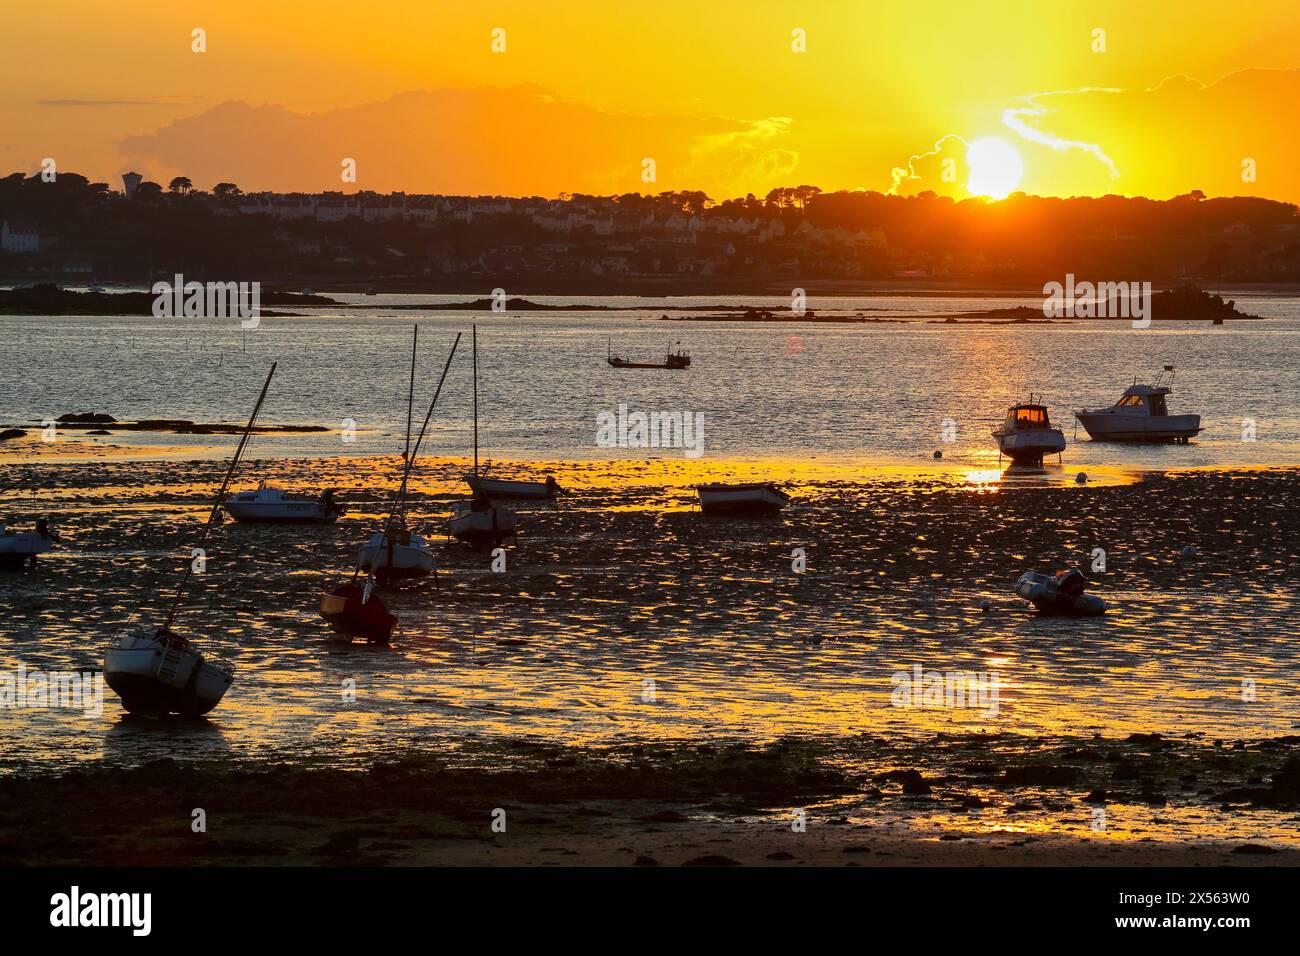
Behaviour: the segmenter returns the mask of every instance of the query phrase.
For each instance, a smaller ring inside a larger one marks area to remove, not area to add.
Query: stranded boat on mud
[[[155,629],[145,626],[127,630],[117,635],[106,649],[103,669],[104,681],[121,699],[126,710],[132,714],[155,717],[177,714],[183,717],[198,717],[208,713],[218,704],[234,680],[234,665],[224,660],[205,658],[191,642],[171,629],[195,569],[193,560],[188,566],[162,625]],[[201,553],[211,529],[216,522],[235,470],[244,453],[277,366],[273,363],[196,544],[195,553]]]
[[[54,547],[56,539],[54,535],[49,529],[47,519],[39,519],[36,523],[34,532],[11,532],[0,522],[0,570],[11,571],[31,570],[35,568],[38,555],[46,552]]]
[[[1063,432],[1051,425],[1046,406],[1035,402],[1031,393],[1028,401],[1010,407],[1004,423],[991,433],[998,443],[1000,455],[1009,457],[1014,464],[1040,466],[1045,455],[1055,453],[1059,456],[1066,444]]]
[[[224,505],[225,509],[236,521],[244,523],[297,523],[326,524],[335,522],[346,510],[335,501],[333,488],[325,490],[319,499],[291,498],[281,489],[268,486],[263,481],[255,491],[238,493],[227,499]]]
[[[775,484],[770,482],[749,483],[713,483],[698,485],[696,489],[702,511],[708,515],[741,516],[770,515],[781,512],[793,499]]]
[[[1134,382],[1114,406],[1093,410],[1081,409],[1073,413],[1092,439],[1103,441],[1159,442],[1187,443],[1201,431],[1199,415],[1168,415],[1166,398],[1171,392],[1174,379],[1174,366],[1167,364],[1150,385]]]

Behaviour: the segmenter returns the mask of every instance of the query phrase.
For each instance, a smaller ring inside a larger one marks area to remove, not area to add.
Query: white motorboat
[[[173,713],[192,718],[207,714],[219,703],[234,681],[234,665],[225,660],[205,658],[191,643],[166,627],[154,629],[144,628],[125,631],[114,638],[105,652],[104,678],[109,687],[121,698],[124,708],[134,715],[162,717]]]
[[[1167,442],[1186,443],[1201,431],[1199,415],[1168,415],[1167,397],[1171,392],[1174,379],[1174,367],[1168,364],[1156,377],[1152,385],[1136,383],[1125,390],[1119,402],[1107,408],[1077,410],[1074,415],[1092,439],[1104,441]]]
[[[486,498],[479,497],[472,501],[459,501],[454,503],[452,515],[447,524],[447,531],[452,537],[476,547],[497,547],[507,538],[517,538],[517,515],[512,509],[493,504]]]
[[[696,489],[702,511],[706,514],[721,515],[767,515],[776,514],[787,506],[793,498],[772,482],[755,482],[751,483],[713,483],[698,485]]]
[[[311,523],[320,524],[333,523],[346,510],[335,501],[333,488],[325,490],[319,499],[295,498],[286,495],[283,490],[268,486],[263,481],[255,491],[240,492],[227,499],[224,506],[226,511],[237,521],[245,523]]]
[[[35,568],[37,556],[52,549],[56,540],[45,519],[41,519],[36,522],[35,530],[28,532],[9,532],[4,524],[0,523],[0,570],[17,571]]]
[[[1062,453],[1067,444],[1063,432],[1051,425],[1047,409],[1043,404],[1034,402],[1032,394],[1027,402],[1011,406],[1003,424],[991,433],[998,443],[1000,454],[1010,458],[1014,464],[1040,466],[1045,455]]]
[[[121,699],[126,710],[133,714],[159,718],[174,714],[190,718],[206,715],[220,702],[234,680],[235,666],[225,660],[205,658],[193,644],[171,629],[195,570],[195,563],[187,561],[186,570],[161,626],[135,626],[116,635],[105,650],[103,673],[105,682]],[[221,485],[212,503],[208,516],[195,547],[195,554],[205,547],[212,527],[216,522],[236,468],[244,453],[277,366],[274,362]]]
[[[376,532],[358,551],[358,565],[361,571],[373,574],[380,582],[426,576],[432,572],[434,567],[433,555],[425,539],[417,533],[396,525],[389,531]]]

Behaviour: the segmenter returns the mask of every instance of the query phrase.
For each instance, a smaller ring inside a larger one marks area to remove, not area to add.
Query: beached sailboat
[[[1102,441],[1165,442],[1187,443],[1201,431],[1199,415],[1168,415],[1167,396],[1171,393],[1174,379],[1174,366],[1166,365],[1151,384],[1141,384],[1135,380],[1114,406],[1097,409],[1080,409],[1073,414],[1092,439]]]
[[[490,464],[480,472],[479,463],[477,400],[477,343],[476,326],[472,329],[473,341],[473,373],[475,397],[474,441],[475,451],[473,471],[465,479],[476,497],[482,497],[492,500],[531,500],[552,501],[560,494],[564,493],[552,475],[543,482],[492,478],[487,476]]]
[[[32,532],[11,532],[0,522],[0,571],[14,571],[31,570],[35,568],[38,555],[51,550],[55,545],[56,537],[49,529],[47,519],[38,519]]]
[[[749,483],[712,483],[697,485],[696,489],[701,509],[705,514],[728,516],[755,516],[775,514],[787,507],[793,498],[773,482],[753,482]]]
[[[679,370],[689,368],[691,364],[691,357],[679,346],[677,351],[667,350],[663,363],[643,362],[638,362],[612,355],[612,341],[607,338],[607,362],[611,367],[627,369],[670,369]]]
[[[424,538],[406,528],[405,504],[409,478],[461,336],[457,333],[423,424],[413,446],[410,440],[411,404],[413,400],[415,353],[413,343],[411,390],[408,399],[408,426],[403,475],[383,529],[375,534],[361,550],[360,561],[350,580],[322,594],[319,614],[339,633],[387,644],[399,620],[373,592],[375,583],[430,573],[433,569],[432,555]],[[414,568],[422,569],[414,574],[405,573]],[[363,571],[367,573],[364,581],[359,580]]]
[[[508,538],[517,538],[517,513],[508,507],[493,503],[491,494],[476,490],[472,500],[454,502],[452,514],[447,523],[446,530],[449,535],[473,547],[498,547]],[[478,479],[478,410],[476,325],[472,328],[473,346],[473,393],[474,477],[483,482],[489,479]]]
[[[1009,457],[1015,465],[1041,466],[1044,455],[1063,452],[1066,442],[1063,432],[1051,425],[1046,406],[1038,402],[1034,402],[1032,393],[1026,402],[1011,406],[1002,425],[991,433],[998,443],[1000,455]]]
[[[333,489],[326,489],[318,499],[289,497],[284,491],[261,482],[256,490],[236,493],[225,501],[224,508],[236,521],[244,523],[291,523],[326,524],[335,522],[346,510],[335,501]]]
[[[155,717],[177,714],[183,717],[197,717],[209,713],[220,701],[234,681],[234,664],[221,659],[207,658],[188,640],[172,629],[175,620],[195,570],[195,563],[191,560],[173,598],[163,623],[157,627],[143,626],[128,629],[115,636],[106,650],[103,669],[104,681],[121,699],[126,710],[132,714]],[[273,363],[196,544],[195,552],[201,551],[219,514],[233,475],[245,451],[277,366]]]

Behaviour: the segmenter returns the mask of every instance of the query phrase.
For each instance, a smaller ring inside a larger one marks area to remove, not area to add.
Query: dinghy
[[[1164,442],[1187,443],[1201,431],[1199,415],[1168,415],[1167,396],[1171,393],[1174,379],[1174,366],[1167,364],[1150,385],[1133,382],[1114,406],[1092,410],[1080,409],[1073,414],[1092,439],[1102,441]]]
[[[47,552],[54,547],[56,539],[45,519],[40,519],[36,523],[34,532],[11,532],[0,522],[0,571],[14,571],[31,570],[35,568],[38,555]]]
[[[140,626],[127,629],[115,636],[106,650],[103,669],[105,683],[121,698],[125,710],[135,715],[162,717],[172,714],[190,718],[206,715],[219,703],[233,682],[235,670],[233,664],[225,660],[206,658],[193,643],[171,629],[196,567],[191,560],[160,627]],[[202,550],[217,519],[235,470],[244,453],[276,368],[273,363],[196,544],[195,553]]]
[[[750,483],[710,483],[696,486],[701,509],[705,514],[731,516],[764,515],[776,514],[787,506],[793,498],[772,482]]]
[[[293,498],[280,489],[269,486],[262,482],[255,491],[237,493],[225,501],[225,509],[236,521],[244,523],[297,523],[326,524],[335,522],[346,510],[335,501],[333,488],[325,490],[319,499]]]
[[[1035,402],[1031,393],[1028,401],[1010,407],[1004,423],[991,433],[998,443],[1000,455],[1010,458],[1015,465],[1041,466],[1044,456],[1053,453],[1060,455],[1066,445],[1064,433],[1051,425],[1046,406]]]

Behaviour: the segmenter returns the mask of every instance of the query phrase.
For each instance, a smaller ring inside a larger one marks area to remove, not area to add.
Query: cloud
[[[185,96],[158,96],[141,98],[121,99],[72,98],[39,100],[37,105],[52,107],[123,107],[146,106],[162,106],[173,105],[194,101],[199,97]]]
[[[766,175],[775,181],[795,166],[799,155],[785,145],[791,138],[789,120],[623,114],[608,112],[579,101],[563,99],[544,87],[528,85],[507,88],[445,89],[404,92],[385,100],[308,115],[282,106],[226,102],[193,117],[176,120],[153,133],[120,140],[124,160],[158,178],[184,173],[200,185],[233,180],[246,191],[350,189],[468,194],[556,195],[561,192],[656,192],[667,189],[702,189],[721,196]],[[357,184],[341,182],[340,169],[345,157],[356,160]],[[657,181],[648,184],[641,179],[643,158],[655,159]]]

